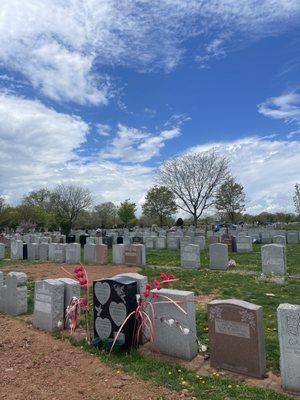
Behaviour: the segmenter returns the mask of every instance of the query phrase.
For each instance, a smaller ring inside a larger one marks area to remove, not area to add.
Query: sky
[[[0,0],[0,192],[12,206],[19,204],[24,194],[42,187],[52,188],[61,183],[84,186],[91,190],[95,204],[110,200],[118,204],[128,198],[140,206],[148,189],[153,186],[162,161],[191,152],[201,152],[216,146],[220,154],[228,156],[232,174],[244,187],[247,196],[246,209],[249,213],[294,211],[293,200],[294,185],[300,178],[300,0],[37,0]]]

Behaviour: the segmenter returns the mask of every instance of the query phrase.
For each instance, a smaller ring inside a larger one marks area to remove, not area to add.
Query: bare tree
[[[92,205],[92,199],[91,192],[87,189],[71,185],[65,185],[61,184],[55,188],[52,195],[55,206],[55,212],[59,218],[66,231],[69,231],[72,227],[78,216],[80,212],[88,208]]]
[[[295,192],[293,197],[295,209],[297,214],[300,215],[300,186],[297,182],[295,185]]]
[[[199,218],[205,210],[214,205],[217,191],[220,185],[225,182],[229,174],[228,161],[226,157],[218,155],[217,150],[213,149],[205,152],[184,155],[174,159],[166,161],[162,166],[158,180],[160,184],[165,186],[175,194],[179,208],[193,216],[194,223],[195,227]]]

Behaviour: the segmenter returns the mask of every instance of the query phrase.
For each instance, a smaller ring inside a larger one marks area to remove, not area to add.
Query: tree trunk
[[[195,213],[193,217],[194,219],[194,225],[196,229],[197,227],[198,219],[196,214]]]

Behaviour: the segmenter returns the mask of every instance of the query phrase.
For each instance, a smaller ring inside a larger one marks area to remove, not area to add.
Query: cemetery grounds
[[[225,400],[238,399],[281,400],[294,398],[281,391],[279,378],[279,351],[276,310],[280,303],[300,304],[300,245],[287,245],[287,266],[288,276],[284,282],[265,282],[260,279],[261,269],[261,245],[255,244],[252,253],[244,254],[230,253],[230,257],[236,261],[236,266],[225,272],[209,271],[208,248],[201,252],[201,270],[184,270],[180,268],[180,252],[176,250],[147,250],[147,267],[142,269],[112,265],[102,266],[87,266],[90,280],[109,277],[121,272],[140,272],[152,280],[163,272],[175,274],[179,281],[173,284],[172,288],[194,291],[197,303],[197,334],[201,344],[208,345],[208,329],[206,304],[213,299],[222,299],[235,298],[263,306],[265,330],[268,378],[261,381],[243,376],[209,368],[209,360],[200,355],[191,362],[185,362],[149,352],[147,347],[127,353],[117,353],[110,356],[94,347],[86,345],[79,335],[71,337],[67,334],[54,336],[32,328],[33,298],[34,280],[55,277],[63,277],[64,274],[58,263],[0,260],[0,270],[5,272],[14,271],[24,271],[29,275],[29,304],[28,315],[16,318],[0,315],[1,326],[0,345],[0,378],[1,384],[0,399],[85,399],[90,400],[111,399],[204,399]],[[108,257],[111,263],[111,252]]]

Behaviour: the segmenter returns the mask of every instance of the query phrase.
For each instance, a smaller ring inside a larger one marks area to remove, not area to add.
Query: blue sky
[[[91,188],[95,203],[106,201],[119,202],[129,197],[140,205],[163,161],[186,152],[204,151],[214,146],[230,158],[232,174],[244,185],[247,195],[247,211],[251,213],[266,211],[293,211],[292,197],[294,183],[299,182],[300,144],[300,4],[298,0],[190,0],[130,1],[102,0],[27,0],[2,0],[0,7],[0,153],[1,160],[0,191],[11,204],[17,204],[26,192],[42,187],[52,188],[59,183],[77,184]]]

